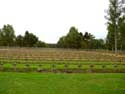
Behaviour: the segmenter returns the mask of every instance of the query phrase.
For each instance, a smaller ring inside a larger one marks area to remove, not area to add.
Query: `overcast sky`
[[[13,25],[14,29],[15,29],[16,35],[20,35],[18,34],[24,35],[24,33],[27,29],[30,32],[34,33],[35,35],[39,37],[39,39],[48,43],[56,43],[61,36],[65,35],[69,32],[69,28],[74,25],[77,29],[78,27],[79,32],[83,32],[83,35],[85,31],[92,33],[96,38],[105,38],[107,33],[106,26],[106,19],[103,17],[107,14],[103,11],[106,9],[108,9],[108,1],[110,0],[0,0],[0,28],[2,28],[4,24],[9,24]]]

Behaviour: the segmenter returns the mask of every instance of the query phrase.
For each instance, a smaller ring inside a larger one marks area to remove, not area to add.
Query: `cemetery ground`
[[[108,51],[89,51],[68,49],[49,49],[29,48],[1,48],[0,51],[0,94],[84,94],[82,93],[89,94],[125,94],[125,53],[123,52],[118,53],[117,55],[112,52]]]

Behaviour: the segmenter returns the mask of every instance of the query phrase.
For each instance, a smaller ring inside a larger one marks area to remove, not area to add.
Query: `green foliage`
[[[65,40],[65,36],[62,36],[59,40],[57,44],[58,47],[65,48],[66,47]]]
[[[120,40],[119,38],[120,44],[119,43],[120,47],[118,47],[122,50],[125,50],[125,14],[121,19],[120,17],[119,24],[119,28],[120,34],[119,32],[120,36],[119,34],[120,38],[119,36]]]
[[[84,45],[85,50],[86,49],[90,49],[94,48],[94,44],[93,46],[95,37],[91,34],[87,32],[86,31],[83,37]]]
[[[48,48],[57,48],[57,44],[55,43],[47,43],[46,46]]]
[[[85,32],[84,36],[81,31],[80,34],[77,29],[75,27],[71,27],[68,34],[66,36],[62,36],[59,40],[57,44],[59,46],[57,47],[65,48],[69,48],[82,49],[80,48],[85,49],[104,49],[104,45],[105,45],[103,40],[101,39],[102,40],[95,39],[95,37],[91,34],[87,32]]]
[[[24,37],[23,42],[24,40],[24,46],[27,47],[32,47],[37,43],[38,39],[34,34],[30,33],[27,31],[26,30]]]
[[[14,45],[15,37],[15,32],[12,26],[10,25],[4,25],[2,29],[0,31],[0,45],[3,46],[13,46]]]
[[[57,47],[68,48],[74,48],[78,49],[81,48],[82,44],[81,46],[82,43],[81,43],[83,39],[82,33],[79,33],[77,29],[75,27],[71,27],[68,34],[67,35],[60,38],[57,44],[59,46]]]
[[[116,49],[121,50],[125,50],[125,38],[124,40],[125,36],[125,22],[124,15],[122,15],[122,9],[121,5],[122,3],[118,0],[109,0],[110,4],[109,5],[108,14],[107,12],[108,16],[107,14],[108,23],[107,30],[108,28],[108,33],[106,41],[107,47],[109,50],[118,50]]]
[[[81,39],[82,39],[78,31],[75,27],[71,27],[69,31],[69,32],[65,38],[66,47],[69,48],[77,48],[77,49],[81,47]]]
[[[15,32],[12,26],[8,24],[9,25],[4,25],[2,29],[0,29],[0,46],[12,46],[27,47],[46,47],[46,44],[43,42],[39,40],[38,41],[38,37],[32,33],[30,33],[27,31],[26,31],[24,36],[20,35],[19,34],[16,38],[15,33]]]
[[[109,24],[108,27],[108,32],[109,30],[106,41],[107,47],[109,50],[114,50],[114,46],[115,42],[114,37],[115,37],[114,32],[114,26],[111,24]]]
[[[103,39],[93,39],[91,43],[91,48],[94,49],[105,49],[105,44]]]
[[[47,47],[46,43],[41,41],[37,41],[35,45],[35,47]]]
[[[16,43],[15,41],[16,46],[23,47],[24,45],[24,37],[20,35],[19,34],[16,38]]]

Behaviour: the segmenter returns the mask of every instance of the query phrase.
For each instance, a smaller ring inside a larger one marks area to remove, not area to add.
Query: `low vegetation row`
[[[106,64],[102,64],[98,65],[94,64],[72,64],[68,63],[62,64],[57,64],[51,63],[53,64],[44,64],[46,63],[38,64],[37,63],[35,64],[24,63],[22,64],[14,63],[10,64],[12,63],[7,63],[5,64],[1,62],[0,65],[0,71],[5,71],[3,72],[7,71],[5,72],[9,71],[14,72],[12,71],[17,72],[52,72],[59,73],[57,72],[68,73],[86,73],[90,72],[95,73],[125,73],[125,65],[115,64],[110,64],[112,65]]]

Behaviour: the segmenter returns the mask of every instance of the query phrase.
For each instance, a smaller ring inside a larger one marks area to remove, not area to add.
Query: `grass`
[[[120,64],[125,65],[125,62],[121,62],[117,61],[118,62],[104,61],[88,61],[74,60],[33,60],[35,59],[30,60],[26,60],[24,59],[25,60],[15,59],[16,60],[12,59],[0,59],[0,62],[5,63],[16,63],[14,62],[18,63],[22,63],[20,64],[24,63],[28,63],[26,62],[33,64],[39,64],[37,63],[44,64],[54,64],[52,63],[57,64],[62,64],[66,63],[73,64],[79,64],[77,63],[84,64],[97,64],[98,65],[107,64],[111,65],[109,64]]]
[[[0,72],[0,94],[125,94],[125,74],[87,74],[53,74],[49,73],[45,74],[37,73],[22,73],[4,72]]]
[[[45,49],[21,49],[15,48],[17,49],[10,49],[10,48],[6,50],[0,50],[0,63],[1,67],[0,71],[4,71],[5,72],[0,72],[0,94],[125,94],[125,72],[123,73],[112,73],[117,71],[119,71],[117,72],[125,70],[125,54],[121,55],[122,54],[114,55],[113,53],[107,52],[88,51],[70,50],[60,50],[54,49],[56,50],[49,49],[51,50]],[[78,64],[82,64],[83,65],[80,69],[85,70],[83,71],[87,70],[85,74],[84,72],[78,73],[72,72],[71,74],[67,72],[68,73],[64,72],[52,73],[52,65],[54,64],[56,65],[55,69],[64,69],[65,71],[65,64],[70,64],[67,69],[78,69]],[[41,68],[46,69],[51,71],[48,72],[35,72],[38,71],[39,64],[42,64]],[[109,70],[107,71],[113,72],[111,73],[92,73],[94,68],[97,72],[100,71],[104,72],[104,70]],[[26,64],[30,64],[29,68],[27,68]],[[94,65],[93,69],[92,67],[91,69],[90,65]],[[105,68],[102,68],[103,65],[105,65]],[[116,65],[119,67],[114,67],[114,65]],[[22,72],[18,70],[20,70],[25,70]],[[15,68],[14,64],[17,63]],[[30,72],[29,70],[30,68],[31,70]],[[14,71],[16,72],[11,72]]]
[[[45,63],[40,65],[42,65],[41,67],[44,69],[51,69],[53,64],[55,64],[55,68],[58,69],[64,69],[65,67],[64,68],[65,64],[56,64],[54,63],[52,64]],[[69,64],[68,69],[78,69],[78,64],[80,63],[76,64]],[[109,65],[111,64],[104,64],[105,66],[105,70],[106,68],[110,69],[114,69],[116,67],[113,67],[117,64],[112,65],[114,64]],[[13,68],[13,64],[9,63],[6,63],[2,66],[5,68]],[[91,64],[82,64],[81,69],[90,69],[90,66]],[[93,64],[95,66],[92,68],[97,69],[102,69],[103,64],[98,64],[100,65],[96,64]],[[29,65],[31,65],[28,67],[33,68],[38,68],[39,66],[39,64],[36,63],[35,65],[35,63],[33,64],[30,63]],[[16,68],[26,68],[26,64],[16,64]],[[118,63],[117,68],[118,69],[125,69],[125,65],[119,65]]]
[[[52,68],[53,64],[55,65],[54,69],[58,71],[58,70],[61,71],[65,71],[65,64],[68,64],[68,68],[67,69],[72,71],[73,72],[72,70],[74,70],[75,73],[75,71],[78,72],[77,70],[79,70],[79,69],[84,72],[90,72],[87,70],[91,70],[91,67],[89,66],[94,65],[93,69],[96,70],[92,72],[117,72],[117,73],[121,72],[119,73],[123,72],[121,73],[125,72],[124,70],[125,68],[125,62],[99,62],[85,61],[87,62],[83,61],[50,61],[52,60],[48,61],[39,61],[33,60],[35,61],[25,60],[1,60],[0,63],[3,63],[4,71],[13,71],[13,70],[15,71],[13,64],[17,63],[16,64],[16,69],[17,67],[16,71],[25,71],[27,68],[26,64],[27,64],[31,65],[29,67],[30,71],[38,71],[39,68],[40,70],[39,64],[43,65],[41,66],[42,70],[47,71],[52,71],[53,67]],[[79,65],[80,63],[82,66],[80,68],[78,67]],[[104,64],[105,66],[103,69]],[[117,67],[114,66],[118,65],[117,66]],[[105,70],[107,71],[102,71]]]
[[[9,72],[15,72],[13,71],[17,72],[15,71],[20,72],[41,72],[39,71],[44,72],[56,72],[60,73],[58,72],[65,73],[63,72],[72,73],[86,73],[90,72],[97,73],[125,73],[125,65],[119,64],[82,64],[81,68],[80,66],[79,68],[79,63],[77,64],[70,63],[67,68],[65,67],[66,65],[62,63],[58,64],[52,63],[54,64],[50,63],[45,63],[43,64],[42,62],[41,67],[39,64],[35,63],[29,63],[27,67],[27,62],[26,64],[22,63],[17,63],[16,65],[13,63],[5,63],[2,65],[0,65],[0,71]],[[90,66],[93,65],[93,67]]]

